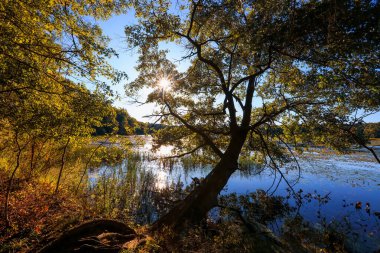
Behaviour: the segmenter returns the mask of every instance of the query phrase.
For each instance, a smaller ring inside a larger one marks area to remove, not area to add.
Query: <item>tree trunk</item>
[[[63,170],[64,168],[65,160],[65,156],[67,149],[68,146],[70,141],[70,137],[69,137],[64,147],[61,159],[61,165],[58,177],[56,186],[55,190],[55,194],[59,193],[58,192],[60,182],[62,175]]]
[[[17,171],[20,165],[20,159],[22,151],[22,149],[19,144],[18,139],[18,135],[16,132],[15,139],[18,149],[17,151],[16,164],[14,169],[8,182],[5,201],[4,206],[4,217],[6,229],[10,227],[9,208],[9,204],[10,192],[12,191],[13,181]]]
[[[238,168],[238,159],[243,145],[246,138],[246,133],[239,132],[233,136],[227,149],[219,162],[195,190],[194,190],[183,200],[153,224],[151,228],[152,231],[163,229],[165,226],[175,230],[180,229],[185,223],[197,223],[206,217],[208,211],[217,205],[217,196],[227,183],[230,177]]]
[[[35,154],[35,147],[36,143],[34,139],[33,138],[31,145],[30,163],[30,168],[29,175],[27,179],[28,180],[32,179],[33,175],[34,168],[35,166],[34,162]]]

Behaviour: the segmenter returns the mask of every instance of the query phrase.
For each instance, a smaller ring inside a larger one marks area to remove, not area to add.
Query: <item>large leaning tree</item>
[[[380,99],[380,57],[379,22],[380,4],[376,1],[320,1],[202,0],[170,2],[169,1],[138,1],[135,7],[140,22],[136,25],[127,26],[125,30],[130,46],[139,48],[140,58],[138,69],[140,73],[137,79],[125,87],[129,93],[148,87],[152,90],[147,102],[156,102],[159,108],[153,116],[159,117],[162,123],[171,126],[159,132],[156,139],[158,144],[170,144],[175,146],[175,156],[189,155],[206,157],[214,166],[212,170],[196,189],[153,225],[153,229],[165,226],[176,228],[186,221],[195,222],[203,218],[211,208],[216,205],[218,195],[234,172],[239,169],[239,159],[245,155],[260,163],[266,163],[275,169],[296,153],[286,147],[288,143],[317,143],[331,146],[341,150],[355,142],[350,134],[355,134],[353,124],[362,120],[359,116],[379,111]],[[166,52],[159,49],[162,42],[176,43],[183,48],[183,61],[190,62],[190,66],[184,74],[177,71],[175,64],[166,59]]]

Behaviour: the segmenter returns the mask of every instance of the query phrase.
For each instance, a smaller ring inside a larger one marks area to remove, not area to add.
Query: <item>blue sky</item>
[[[127,50],[127,45],[125,41],[124,28],[127,24],[129,25],[137,22],[136,21],[132,13],[129,14],[113,16],[110,20],[97,22],[103,30],[103,33],[111,38],[110,46],[117,51],[120,57],[114,57],[110,60],[110,64],[117,69],[128,74],[128,80],[113,86],[111,88],[120,95],[120,99],[116,100],[114,103],[115,106],[127,109],[130,115],[141,121],[147,121],[147,119],[142,116],[149,114],[153,109],[153,105],[138,106],[137,104],[131,104],[129,99],[125,96],[124,84],[133,80],[137,77],[138,73],[135,69],[138,58],[137,50]]]
[[[128,79],[123,83],[112,86],[112,89],[120,95],[121,99],[114,101],[115,106],[127,109],[130,115],[136,118],[137,120],[147,122],[154,122],[154,119],[143,117],[152,113],[154,109],[154,104],[139,105],[131,103],[131,99],[125,96],[124,87],[125,82],[131,82],[139,75],[135,68],[137,64],[138,56],[137,50],[128,50],[125,40],[124,29],[125,26],[137,23],[133,12],[129,12],[128,14],[114,16],[110,19],[106,21],[98,21],[98,23],[103,30],[103,33],[111,38],[110,46],[117,51],[120,57],[114,57],[109,61],[112,66],[119,70],[123,71],[128,74]],[[167,57],[174,62],[177,62],[184,54],[183,49],[172,43],[161,44],[161,48],[169,50]],[[185,71],[190,63],[182,61],[180,64],[176,64],[178,69],[181,71]],[[141,94],[141,101],[143,101],[149,91],[143,91]]]
[[[137,77],[138,73],[135,69],[136,63],[137,65],[138,55],[137,50],[127,50],[127,45],[125,41],[124,26],[133,24],[137,22],[132,11],[130,11],[126,14],[114,16],[110,19],[106,21],[99,21],[97,22],[103,30],[104,34],[111,38],[110,46],[118,52],[119,57],[114,57],[110,60],[110,64],[117,69],[126,72],[128,76],[127,82],[133,81]],[[154,109],[154,104],[139,105],[129,102],[132,100],[125,96],[124,87],[125,82],[112,86],[112,89],[118,93],[121,98],[115,101],[114,106],[127,109],[130,115],[136,118],[137,120],[147,122],[152,122],[155,120],[143,117],[152,113]],[[162,44],[161,48],[169,50],[168,58],[173,61],[179,60],[184,54],[183,49],[172,43]],[[376,113],[376,114],[369,116],[365,119],[368,122],[380,122],[380,112]],[[189,64],[188,62],[181,62],[179,65],[177,62],[177,66],[180,71],[185,71]],[[148,91],[143,91],[141,94],[141,101],[143,101]]]

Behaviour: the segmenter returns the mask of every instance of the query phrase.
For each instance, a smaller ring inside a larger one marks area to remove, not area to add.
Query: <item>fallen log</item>
[[[134,230],[123,223],[115,220],[99,219],[84,223],[76,227],[64,232],[57,238],[49,243],[37,252],[42,253],[86,252],[98,252],[111,253],[120,251],[124,243],[125,243],[136,238],[137,234]]]

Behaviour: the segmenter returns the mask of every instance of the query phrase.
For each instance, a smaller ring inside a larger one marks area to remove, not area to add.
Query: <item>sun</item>
[[[171,82],[168,78],[164,77],[160,79],[158,83],[158,86],[163,89],[166,90],[168,90],[170,88]]]

